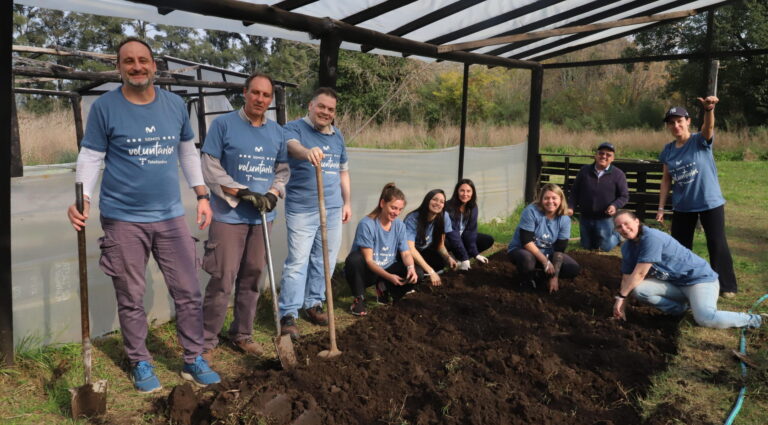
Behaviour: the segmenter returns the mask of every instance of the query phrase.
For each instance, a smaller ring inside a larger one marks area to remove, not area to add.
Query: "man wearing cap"
[[[568,215],[572,215],[577,207],[580,214],[580,222],[581,245],[584,249],[610,251],[619,243],[619,236],[614,230],[611,217],[627,203],[629,197],[627,181],[624,172],[612,165],[615,155],[615,146],[608,142],[603,142],[597,147],[594,163],[583,166],[580,170],[573,184],[568,199]]]
[[[679,106],[670,108],[665,114],[664,121],[668,130],[675,140],[666,144],[658,159],[663,163],[663,175],[659,196],[659,206],[656,219],[662,223],[664,219],[664,208],[670,187],[673,191],[672,197],[673,211],[671,235],[685,247],[691,250],[696,224],[700,221],[705,233],[711,266],[718,273],[721,295],[725,297],[733,297],[737,291],[737,284],[731,255],[725,234],[724,215],[725,200],[721,192],[712,150],[714,139],[714,109],[719,100],[715,95],[698,99],[704,111],[704,119],[700,133],[690,133],[691,118],[687,110]]]

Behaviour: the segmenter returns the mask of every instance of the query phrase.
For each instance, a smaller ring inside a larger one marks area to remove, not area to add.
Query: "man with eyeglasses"
[[[581,245],[584,249],[609,251],[619,243],[619,236],[614,230],[611,217],[628,202],[629,194],[625,173],[612,165],[615,155],[615,146],[608,142],[603,142],[597,147],[594,163],[583,166],[575,179],[568,198],[568,215],[572,215],[577,208],[580,215],[579,221],[581,238]]]

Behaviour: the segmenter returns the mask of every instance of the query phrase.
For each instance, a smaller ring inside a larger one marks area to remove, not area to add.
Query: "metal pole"
[[[275,95],[276,115],[276,121],[281,125],[285,125],[287,121],[287,106],[286,101],[285,88],[281,85],[276,84],[274,88]]]
[[[0,362],[10,367],[14,362],[14,351],[11,252],[11,159],[11,126],[6,126],[2,138],[8,141],[0,146],[0,310]],[[3,62],[2,66],[5,71],[0,73],[4,77],[0,79],[0,97],[7,100],[0,102],[0,115],[7,118],[5,122],[12,122],[12,106],[15,102],[12,90],[12,61],[8,60]],[[0,56],[11,58],[12,32],[13,2],[5,4],[5,13],[0,14],[4,17],[5,25],[0,25],[3,29],[5,42],[0,42]]]
[[[338,59],[341,40],[333,31],[322,36],[319,55],[320,59],[319,68],[319,87],[327,87],[336,88]]]
[[[710,86],[710,64],[712,57],[715,25],[714,16],[714,10],[709,10],[707,13],[707,30],[704,49],[705,55],[704,59],[702,62],[702,81],[701,96],[707,96],[711,94],[709,90]],[[702,109],[698,113],[699,123],[699,131],[703,125],[704,110]]]
[[[467,119],[468,97],[468,81],[470,64],[465,63],[464,66],[462,92],[461,119],[460,132],[459,158],[458,167],[458,180],[463,180],[464,162],[466,139],[466,125]]]
[[[202,148],[205,138],[207,130],[206,128],[205,111],[205,100],[203,94],[203,88],[199,86],[198,91],[197,118],[198,122],[198,148]],[[196,72],[197,80],[202,81],[202,70],[198,68]]]
[[[541,111],[543,80],[543,69],[539,67],[532,70],[531,77],[528,140],[525,190],[525,199],[526,203],[532,202],[535,196],[538,184],[538,180],[540,171],[539,154],[540,130]]]

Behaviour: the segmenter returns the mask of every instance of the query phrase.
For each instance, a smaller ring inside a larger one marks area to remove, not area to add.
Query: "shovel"
[[[338,356],[343,353],[338,350],[336,343],[335,324],[331,278],[331,271],[329,261],[327,234],[327,220],[324,199],[324,194],[322,174],[322,167],[316,166],[316,176],[318,192],[318,198],[321,228],[322,247],[324,267],[325,282],[329,321],[330,349],[321,351],[318,356],[323,359],[330,359]]]
[[[269,239],[267,217],[266,212],[262,210],[261,213],[264,242],[272,297],[276,326],[276,335],[274,342],[277,354],[283,369],[289,369],[297,364],[297,360],[290,335],[281,335],[281,329],[277,294],[273,266],[271,251],[271,247]]]
[[[91,371],[92,367],[92,349],[90,336],[87,273],[86,242],[85,229],[81,228],[78,232],[79,284],[83,360],[84,364],[85,385],[69,389],[71,396],[71,407],[73,418],[92,417],[104,414],[106,410],[106,400],[107,380],[99,380],[93,384]],[[76,182],[76,208],[81,215],[84,209],[83,190],[82,183]]]

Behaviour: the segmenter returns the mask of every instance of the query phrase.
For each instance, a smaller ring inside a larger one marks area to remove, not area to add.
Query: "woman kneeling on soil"
[[[446,200],[445,193],[440,189],[434,189],[427,193],[419,207],[407,215],[404,221],[407,229],[407,238],[410,251],[417,265],[427,273],[433,286],[441,286],[441,280],[436,270],[442,270],[446,264],[452,269],[456,268],[457,262],[450,255],[445,247],[445,235],[452,231],[450,218],[444,208]]]
[[[397,218],[405,206],[405,197],[402,191],[396,187],[394,183],[388,183],[382,190],[377,207],[361,220],[357,227],[352,247],[345,261],[344,273],[355,298],[351,308],[352,315],[363,315],[367,313],[364,297],[365,287],[376,285],[379,302],[387,303],[390,293],[396,301],[411,290],[418,280],[419,273],[416,269],[407,241],[405,224]]]
[[[447,234],[447,250],[459,261],[458,270],[470,270],[469,258],[473,257],[481,263],[487,263],[488,259],[479,253],[493,246],[494,241],[493,237],[486,234],[478,233],[477,226],[479,211],[477,205],[477,195],[474,183],[469,179],[462,179],[456,184],[452,197],[447,203],[447,209],[451,222],[452,231]]]
[[[576,276],[580,270],[578,263],[565,253],[571,230],[571,220],[566,214],[568,209],[564,194],[560,187],[555,184],[546,184],[540,189],[538,199],[523,210],[519,224],[516,229],[513,238],[508,247],[508,254],[522,276],[524,282],[529,283],[536,287],[536,279],[537,271],[542,271],[548,277],[548,288],[550,293],[556,292],[559,288],[558,277],[571,278]]]
[[[642,225],[633,212],[621,210],[614,218],[615,229],[628,241],[622,245],[622,260],[621,271],[623,275],[620,288],[613,309],[613,317],[626,320],[626,299],[631,293],[638,299],[668,314],[681,315],[690,307],[695,321],[701,326],[715,328],[746,327],[760,327],[762,320],[761,315],[716,310],[719,288],[718,276],[706,261],[682,245],[670,235],[655,229]]]

